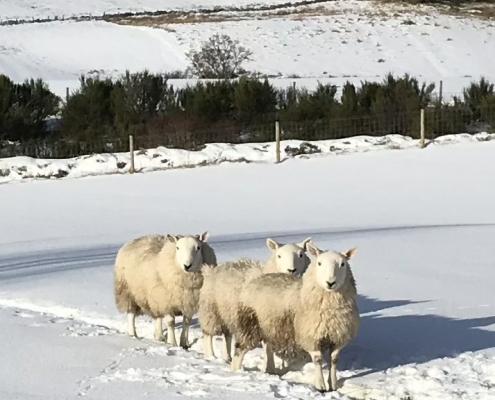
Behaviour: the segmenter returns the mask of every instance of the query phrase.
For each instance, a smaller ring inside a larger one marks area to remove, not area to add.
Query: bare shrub
[[[207,40],[203,42],[199,50],[191,50],[187,55],[192,64],[191,68],[193,73],[202,79],[229,79],[237,77],[244,62],[251,60],[252,52],[243,46],[236,40],[225,34],[215,34]]]

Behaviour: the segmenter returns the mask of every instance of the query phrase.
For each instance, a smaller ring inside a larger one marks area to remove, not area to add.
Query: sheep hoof
[[[184,350],[188,350],[190,347],[190,345],[186,342],[181,342],[180,345],[180,347],[184,349]]]

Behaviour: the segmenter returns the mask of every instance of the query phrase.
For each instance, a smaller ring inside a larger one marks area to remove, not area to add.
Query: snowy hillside
[[[298,241],[310,235],[319,247],[339,250],[357,245],[358,254],[352,264],[358,287],[361,324],[358,336],[341,354],[338,377],[344,380],[340,394],[326,394],[323,398],[336,398],[396,399],[495,399],[495,306],[493,294],[495,255],[495,187],[493,182],[495,142],[429,147],[425,150],[384,151],[300,160],[292,158],[281,164],[226,164],[214,167],[129,175],[120,175],[0,186],[0,327],[0,399],[24,400],[36,398],[59,400],[84,398],[92,400],[210,398],[228,400],[281,399],[294,400],[319,399],[323,396],[311,389],[312,364],[278,378],[259,372],[261,349],[249,353],[244,370],[233,374],[221,360],[204,360],[201,341],[196,341],[188,352],[153,341],[151,323],[147,318],[138,318],[138,333],[145,337],[139,341],[125,336],[126,317],[118,314],[113,303],[112,264],[118,247],[128,239],[147,233],[199,233],[208,230],[220,261],[244,256],[268,258],[265,240],[269,235],[281,242]],[[202,336],[196,323],[191,332],[195,340]]]
[[[81,15],[101,15],[105,13],[137,12],[161,10],[193,10],[199,8],[209,8],[230,6],[234,6],[238,7],[256,4],[279,4],[290,3],[286,0],[264,0],[262,1],[244,0],[136,0],[26,0],[20,1],[0,0],[0,20],[17,19],[67,17]]]
[[[361,80],[381,80],[386,73],[402,74],[406,72],[423,80],[439,83],[443,79],[445,97],[457,94],[470,82],[484,75],[490,79],[493,75],[495,39],[493,21],[463,16],[453,16],[430,7],[389,5],[370,1],[342,0],[295,8],[283,8],[267,12],[226,12],[213,15],[189,14],[174,17],[169,15],[153,18],[112,19],[113,23],[102,21],[70,22],[66,21],[8,26],[0,26],[0,71],[19,81],[31,76],[46,79],[57,94],[65,96],[66,87],[77,88],[80,74],[97,73],[114,77],[126,70],[138,71],[146,68],[155,72],[183,70],[189,66],[186,53],[212,34],[227,33],[253,51],[253,61],[245,65],[247,69],[285,79],[274,79],[275,85],[286,86],[294,81],[301,85],[315,87],[317,80],[340,85],[348,79],[358,84]],[[116,8],[128,9],[134,3],[136,8],[170,7],[170,2],[157,1],[125,2],[72,2],[68,8],[63,2],[37,3],[31,7],[22,7],[21,12],[8,1],[0,2],[0,15],[16,15],[22,12],[44,16],[44,9],[61,7],[74,13],[100,4],[99,12]],[[193,2],[178,2],[173,7],[194,7]],[[195,23],[181,23],[188,18]],[[180,86],[186,82],[173,82]],[[57,16],[62,11],[53,11]]]

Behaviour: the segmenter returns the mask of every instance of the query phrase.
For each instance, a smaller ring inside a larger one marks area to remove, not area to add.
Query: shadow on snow
[[[388,301],[382,301],[364,296],[359,296],[358,303],[361,315],[361,322],[358,335],[342,352],[339,361],[339,368],[346,369],[368,369],[363,375],[410,363],[425,363],[439,358],[452,357],[465,352],[472,352],[495,348],[495,331],[480,329],[495,324],[495,316],[467,319],[459,319],[436,315],[420,315],[416,314],[392,316],[388,315],[380,315],[380,311],[416,303],[408,300]],[[368,313],[373,313],[373,315],[362,315]]]

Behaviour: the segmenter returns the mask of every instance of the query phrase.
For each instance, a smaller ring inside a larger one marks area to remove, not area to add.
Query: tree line
[[[495,87],[485,79],[470,84],[452,104],[441,104],[434,94],[435,84],[419,83],[417,79],[408,75],[397,77],[390,74],[381,82],[364,82],[359,86],[345,82],[338,97],[336,86],[320,83],[314,91],[292,86],[278,90],[266,79],[244,76],[237,79],[226,79],[209,82],[201,82],[179,89],[170,84],[165,76],[146,72],[126,73],[118,79],[81,78],[81,86],[64,101],[51,92],[42,80],[27,80],[22,83],[17,83],[0,74],[0,140],[13,142],[40,141],[104,142],[135,135],[137,142],[152,147],[156,145],[194,149],[208,142],[273,141],[273,123],[277,118],[281,123],[284,138],[295,138],[303,140],[330,139],[361,135],[373,135],[400,134],[415,137],[419,134],[419,113],[422,108],[427,110],[427,129],[443,134],[469,133],[469,129],[490,130],[495,126]]]

